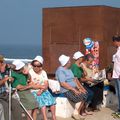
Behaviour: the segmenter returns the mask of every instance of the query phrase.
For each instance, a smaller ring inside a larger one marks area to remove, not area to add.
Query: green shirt
[[[14,71],[12,71],[11,75],[14,79],[13,84],[12,82],[12,87],[15,88],[19,85],[21,85],[26,86],[27,85],[28,75],[24,75],[23,73],[18,73]]]
[[[80,67],[78,67],[75,63],[71,65],[71,69],[75,77],[77,77],[79,80],[81,78],[83,73],[83,69]]]

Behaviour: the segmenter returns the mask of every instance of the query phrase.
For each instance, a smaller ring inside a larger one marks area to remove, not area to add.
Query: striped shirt
[[[4,92],[6,92],[6,88],[5,85],[1,85],[3,86],[0,86],[0,94]],[[0,80],[2,80],[2,77],[3,79],[1,72],[0,74]]]

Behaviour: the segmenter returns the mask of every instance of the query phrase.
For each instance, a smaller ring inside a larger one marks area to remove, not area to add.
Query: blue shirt
[[[76,87],[77,87],[76,83],[74,81],[74,76],[71,70],[72,69],[65,69],[64,67],[60,66],[56,71],[55,76],[56,74],[56,79],[60,82],[65,82],[69,84],[71,86],[75,88]],[[64,88],[61,86],[61,92],[63,93],[68,91],[68,89]]]

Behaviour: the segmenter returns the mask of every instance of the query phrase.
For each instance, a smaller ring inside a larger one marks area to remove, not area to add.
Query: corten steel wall
[[[56,69],[59,65],[58,58],[61,54],[65,54],[71,56],[71,58],[74,52],[79,50],[83,52],[84,54],[85,48],[83,45],[82,40],[87,37],[91,37],[94,41],[98,40],[100,44],[100,68],[101,68],[105,67],[111,63],[112,55],[115,51],[114,47],[112,45],[112,36],[116,34],[117,32],[119,33],[120,24],[119,20],[120,16],[120,10],[119,8],[115,8],[104,6],[89,6],[85,7],[73,7],[53,8],[44,8],[43,11],[43,39],[42,43],[43,49],[42,47],[43,52],[43,56],[45,60],[45,66],[44,66],[48,73],[54,73]]]

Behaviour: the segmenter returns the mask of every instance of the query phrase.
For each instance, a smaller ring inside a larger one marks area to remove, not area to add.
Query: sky
[[[0,0],[0,45],[41,45],[42,41],[42,8],[55,7],[75,6],[80,6],[99,5],[104,5],[111,6],[115,7],[120,8],[120,0]]]

